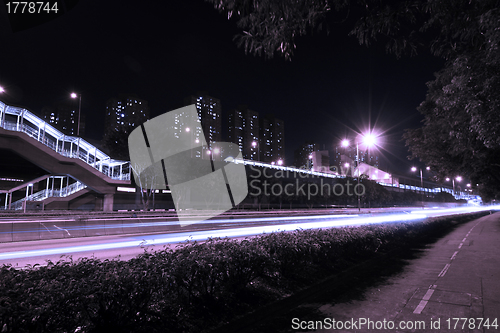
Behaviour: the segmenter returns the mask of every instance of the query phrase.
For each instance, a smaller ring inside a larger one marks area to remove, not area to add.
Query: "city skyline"
[[[198,115],[201,121],[201,126],[195,130],[195,135],[201,133],[201,128],[206,134],[207,143],[224,141],[225,140],[238,144],[245,159],[258,160],[269,163],[280,161],[284,165],[311,168],[306,162],[298,163],[297,152],[303,149],[308,151],[299,154],[299,160],[310,160],[309,155],[323,146],[323,151],[332,152],[332,164],[338,168],[341,163],[356,161],[356,155],[351,146],[347,148],[336,145],[331,149],[327,149],[325,143],[315,143],[306,140],[301,146],[289,148],[294,152],[294,159],[285,159],[283,151],[284,141],[284,132],[276,131],[279,135],[277,139],[272,139],[275,132],[272,128],[272,124],[284,127],[284,121],[276,118],[271,113],[261,117],[258,112],[251,110],[248,105],[239,105],[235,110],[223,112],[221,100],[212,96],[206,91],[199,91],[195,94],[189,95],[183,99],[185,106],[194,104],[198,111]],[[108,98],[106,102],[104,117],[105,130],[100,140],[104,140],[107,132],[117,130],[121,127],[127,128],[136,126],[150,119],[150,110],[147,101],[141,98],[135,93],[121,93],[114,97]],[[62,101],[50,107],[44,107],[39,114],[44,119],[69,135],[76,135],[76,117],[79,108],[72,107],[71,101]],[[360,150],[360,162],[379,167],[379,156],[367,150]],[[85,115],[83,114],[80,129],[82,133],[85,128]],[[66,129],[64,123],[73,121],[73,127]],[[223,136],[223,124],[229,126]],[[278,153],[272,153],[273,147]],[[339,153],[341,149],[345,154]],[[270,141],[266,144],[263,140]]]
[[[375,128],[384,133],[385,141],[381,155],[391,166],[405,170],[415,163],[407,160],[407,150],[400,140],[404,128],[419,127],[422,117],[415,109],[425,98],[427,88],[425,83],[433,79],[433,73],[442,67],[444,61],[426,54],[398,59],[386,53],[382,45],[360,46],[355,38],[347,36],[350,26],[336,25],[329,35],[322,33],[299,38],[293,61],[276,58],[270,60],[245,54],[233,41],[233,36],[241,32],[232,20],[228,20],[209,4],[200,0],[189,0],[178,3],[159,4],[113,1],[99,4],[99,11],[95,10],[96,3],[79,2],[74,8],[52,21],[18,32],[12,32],[6,20],[0,20],[0,38],[8,51],[0,55],[3,66],[0,82],[7,92],[2,97],[6,103],[38,111],[44,106],[66,99],[72,91],[82,95],[82,115],[87,117],[86,133],[89,138],[100,139],[104,131],[103,108],[107,99],[122,92],[134,92],[149,102],[152,117],[182,106],[184,97],[204,90],[222,101],[224,114],[244,103],[261,114],[273,114],[287,123],[286,162],[293,163],[293,150],[306,139],[314,140],[331,151],[344,137]]]

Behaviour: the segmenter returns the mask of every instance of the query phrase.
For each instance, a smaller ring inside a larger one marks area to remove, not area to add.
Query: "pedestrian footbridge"
[[[47,208],[51,205],[61,207],[68,205],[70,200],[74,200],[90,191],[99,194],[102,199],[102,208],[106,211],[112,210],[114,195],[118,186],[130,185],[130,161],[115,160],[82,138],[66,135],[45,121],[26,109],[7,105],[0,101],[0,151],[7,150],[12,151],[45,171],[46,175],[28,181],[8,190],[1,190],[5,195],[5,202],[2,208],[7,209],[21,208],[23,201],[43,201]],[[30,193],[30,187],[39,182],[46,182],[45,189],[36,193]],[[23,189],[26,188],[26,196],[16,202],[12,202],[12,194]]]

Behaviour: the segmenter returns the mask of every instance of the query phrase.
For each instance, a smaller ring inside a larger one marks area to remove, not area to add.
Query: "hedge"
[[[47,266],[35,266],[20,270],[5,265],[0,268],[0,332],[190,332],[206,332],[258,307],[280,299],[325,277],[339,272],[380,252],[409,247],[416,242],[428,241],[430,236],[438,236],[458,222],[468,221],[488,212],[483,213],[428,219],[416,222],[389,223],[365,226],[280,232],[239,240],[212,238],[203,243],[187,242],[173,250],[168,248],[154,252],[145,252],[136,258],[127,261],[86,258],[76,261],[48,262]]]

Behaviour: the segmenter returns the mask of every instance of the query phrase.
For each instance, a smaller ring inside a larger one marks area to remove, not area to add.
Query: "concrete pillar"
[[[111,212],[113,211],[114,195],[115,194],[106,194],[104,195],[103,210],[105,212]]]

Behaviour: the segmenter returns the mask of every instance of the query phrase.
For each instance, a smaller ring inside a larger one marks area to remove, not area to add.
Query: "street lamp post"
[[[258,152],[257,160],[260,161],[260,145],[255,141],[252,142],[252,147],[255,147],[253,148],[257,147],[257,154]]]
[[[359,158],[359,142],[357,139],[356,144],[356,161],[357,159],[356,165],[358,173],[357,182],[358,187],[359,189],[360,179]],[[345,139],[343,141],[342,139],[341,145],[345,148],[347,148],[348,147],[350,143],[349,140]],[[360,213],[360,197],[358,194],[358,210]]]
[[[455,179],[459,182],[463,181],[462,180],[462,177],[461,176],[457,176]],[[459,195],[461,191],[461,186],[460,188]]]
[[[360,174],[361,176],[359,165],[360,161],[359,160],[359,141],[356,142],[357,152],[357,167],[358,173],[357,182],[358,188],[359,190],[360,178]],[[358,193],[358,212],[360,212],[360,197]]]
[[[1,127],[5,128],[5,109],[2,113],[0,121],[1,121],[0,126]],[[0,93],[4,93],[5,91],[5,90],[1,85],[0,87]]]
[[[422,206],[423,209],[424,205],[424,201],[423,194],[424,196],[423,189],[423,175],[421,167],[420,169],[419,167],[420,171],[421,188],[421,194]],[[418,169],[416,167],[412,167],[411,170],[413,172],[414,172]],[[427,167],[427,170],[429,170],[429,167]]]
[[[370,133],[365,135],[361,134],[357,136],[356,143],[356,156],[357,162],[356,164],[358,173],[357,180],[357,186],[359,190],[361,172],[360,170],[359,147],[359,143],[361,138],[361,143],[363,143],[369,148],[374,145],[376,144],[377,138],[372,134]],[[349,140],[345,139],[340,143],[344,147],[348,147],[350,143],[349,144]],[[360,213],[360,196],[358,193],[358,210]]]
[[[452,181],[453,186],[453,190],[452,194],[454,195],[455,188],[454,183],[454,179],[451,179]],[[449,180],[450,182],[450,179],[448,176],[445,180],[448,182]]]
[[[451,178],[453,186],[453,195],[455,195],[455,179],[459,182],[463,181],[461,176],[458,176],[454,178]],[[448,177],[444,180],[449,181],[450,181],[450,178]]]
[[[78,117],[77,132],[77,136],[79,136],[80,122],[81,104],[81,94],[78,94],[73,92],[72,94],[71,92],[71,98],[79,98],[79,106]]]

